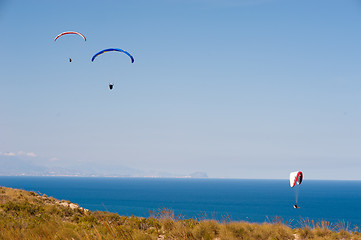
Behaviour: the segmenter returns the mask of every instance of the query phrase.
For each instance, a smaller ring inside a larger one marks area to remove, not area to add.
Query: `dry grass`
[[[352,229],[342,221],[334,226],[325,221],[316,223],[307,219],[303,219],[301,228],[293,229],[288,226],[290,224],[279,218],[275,218],[262,224],[226,221],[219,222],[205,217],[201,220],[187,219],[177,215],[170,209],[161,209],[152,212],[150,218],[127,217],[107,212],[91,212],[67,201],[60,201],[47,196],[21,190],[0,187],[0,239],[16,240],[21,239],[60,239],[89,240],[96,239],[151,240],[171,239],[206,240],[230,240],[243,239],[250,240],[275,239],[279,240],[294,239],[298,240],[305,239],[361,239],[361,235],[357,229]]]

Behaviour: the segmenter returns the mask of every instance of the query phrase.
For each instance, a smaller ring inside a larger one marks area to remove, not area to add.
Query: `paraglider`
[[[121,49],[113,48],[108,48],[110,49],[105,49],[97,53],[93,56],[91,60],[92,62],[100,55],[107,52],[110,52],[114,51],[123,53],[130,57],[131,61],[131,63],[134,63],[134,59],[132,55],[126,51],[125,51]],[[113,83],[109,83],[109,89],[112,90],[114,85]]]
[[[105,49],[95,54],[92,58],[92,63],[95,59],[95,58],[104,53],[114,51],[125,53],[127,55],[131,58],[131,62],[134,63],[134,59],[132,55],[128,53],[128,52],[121,49],[111,48],[107,49]]]
[[[84,40],[85,41],[86,41],[86,37],[82,34],[78,32],[72,31],[69,31],[61,33],[55,37],[54,41],[55,41],[60,37],[64,35],[71,34],[75,34],[81,36]]]
[[[82,34],[78,32],[72,31],[69,31],[61,33],[55,37],[54,41],[57,41],[58,38],[64,35],[73,34],[78,35],[84,39],[84,41],[86,41],[86,37]],[[73,59],[69,58],[69,62],[72,62],[72,60]]]
[[[300,185],[302,183],[303,179],[303,173],[301,171],[297,171],[295,172],[291,172],[290,175],[290,184],[291,188],[294,188],[295,192],[295,200],[296,202],[293,207],[296,208],[294,209],[301,208],[297,205],[298,203],[298,197]]]

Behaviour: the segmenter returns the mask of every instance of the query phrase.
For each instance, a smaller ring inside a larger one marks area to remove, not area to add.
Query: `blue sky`
[[[146,171],[164,171],[180,175],[203,170],[211,177],[238,178],[287,178],[290,171],[302,170],[308,179],[360,179],[361,157],[361,0],[303,0],[237,0],[75,1],[0,1],[0,49],[0,156],[11,155],[26,157],[29,161],[70,167],[75,164],[86,167],[96,164],[125,166]],[[91,57],[100,50],[111,47],[125,49],[135,57],[133,65],[125,55],[113,53],[104,54],[91,63]],[[65,31],[79,31],[87,37],[86,43],[76,36],[66,36],[54,42],[54,36]],[[115,83],[113,91],[108,90],[108,82]]]

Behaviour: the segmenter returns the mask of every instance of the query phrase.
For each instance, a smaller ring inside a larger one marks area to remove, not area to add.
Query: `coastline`
[[[361,182],[329,181],[316,181],[310,180],[306,182],[300,192],[299,205],[301,209],[294,210],[293,206],[295,199],[294,192],[290,190],[288,180],[258,180],[236,179],[197,179],[143,178],[96,178],[62,177],[0,177],[0,185],[13,188],[22,189],[48,195],[58,199],[66,199],[92,211],[109,211],[124,216],[150,217],[150,211],[164,208],[171,209],[178,215],[191,219],[202,220],[206,216],[220,222],[225,220],[240,221],[247,221],[257,223],[262,223],[276,217],[282,218],[286,222],[291,222],[293,227],[302,227],[306,218],[316,222],[327,221],[335,225],[342,221],[351,226],[361,226],[359,198],[361,200],[361,193],[354,189],[361,189]]]
[[[60,200],[33,192],[5,187],[0,187],[0,215],[2,216],[0,224],[1,228],[0,235],[1,239],[29,239],[34,238],[51,239],[55,236],[78,239],[161,239],[244,239],[310,239],[314,238],[321,239],[327,239],[336,237],[336,239],[361,239],[360,229],[349,229],[345,226],[340,225],[335,228],[326,222],[312,223],[314,225],[306,225],[302,228],[292,229],[278,217],[269,222],[259,223],[252,223],[244,221],[234,222],[221,222],[210,219],[197,220],[191,219],[186,219],[176,215],[171,209],[161,209],[154,211],[149,218],[120,216],[119,214],[98,211],[92,212],[66,200]]]

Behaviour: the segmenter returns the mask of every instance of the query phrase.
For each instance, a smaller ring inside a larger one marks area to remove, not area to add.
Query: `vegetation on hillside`
[[[106,212],[91,212],[68,201],[60,201],[48,196],[22,190],[0,187],[0,239],[88,239],[119,239],[130,240],[185,239],[194,240],[199,239],[206,240],[210,239],[214,240],[253,239],[257,240],[266,239],[296,239],[361,239],[361,234],[355,229],[350,230],[343,226],[333,230],[327,222],[316,223],[304,221],[304,228],[293,229],[278,220],[268,223],[259,224],[244,222],[220,222],[213,220],[201,220],[185,219],[175,215],[173,211],[168,209],[161,209],[155,212],[148,218],[121,216],[117,214]]]

